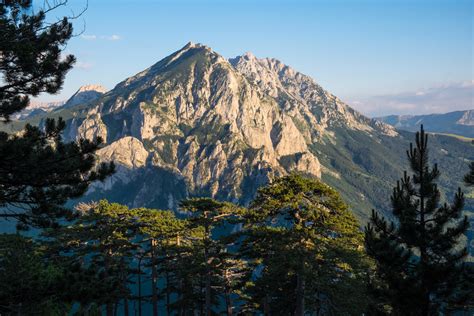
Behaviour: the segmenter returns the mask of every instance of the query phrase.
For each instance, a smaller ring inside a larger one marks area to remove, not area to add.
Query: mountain
[[[118,172],[103,184],[95,184],[83,200],[104,198],[129,205],[175,209],[182,198],[192,196],[210,196],[243,204],[248,203],[259,187],[273,177],[295,171],[320,178],[340,191],[360,219],[365,220],[372,209],[389,210],[391,189],[407,166],[405,150],[414,138],[414,133],[395,130],[392,126],[363,116],[317,84],[313,79],[274,59],[258,59],[250,53],[228,60],[204,45],[189,43],[184,47],[145,70],[121,82],[114,88],[93,101],[60,108],[46,115],[66,118],[67,126],[64,136],[68,141],[84,137],[91,139],[102,137],[107,145],[97,153],[102,161],[116,161]],[[474,159],[474,153],[466,143],[441,136],[433,136],[431,141],[433,160],[439,163],[444,173],[440,185],[450,197],[454,193],[467,169],[467,159]],[[39,125],[46,116],[30,121]]]
[[[79,88],[77,92],[66,101],[50,102],[40,102],[32,101],[28,107],[17,114],[12,118],[22,121],[31,119],[37,116],[44,115],[50,112],[59,108],[68,108],[73,107],[80,104],[84,104],[93,101],[97,99],[104,94],[107,90],[103,86],[99,85],[86,85]]]
[[[414,116],[408,115],[393,115],[376,118],[379,120],[395,127],[395,128],[410,131],[415,131],[419,129],[421,124],[423,124],[426,130],[432,132],[450,134],[454,134],[470,138],[474,138],[474,110],[467,110],[465,111],[457,111],[444,114],[418,115]]]
[[[68,99],[65,103],[63,107],[68,108],[81,104],[85,104],[89,102],[93,101],[97,99],[107,92],[106,88],[100,85],[86,85],[80,87],[76,93]]]
[[[444,113],[456,111],[461,111],[474,108],[474,79],[468,81],[452,82],[448,84],[440,85],[413,91],[409,91],[392,94],[380,95],[375,95],[368,97],[359,97],[348,101],[350,105],[353,105],[365,113],[369,113],[373,116],[381,117],[393,113],[397,113],[400,115],[411,115],[416,112],[419,115],[428,115],[432,113]]]
[[[53,102],[38,102],[32,101],[28,107],[17,114],[13,116],[13,119],[18,120],[25,120],[33,118],[35,116],[48,113],[49,112],[64,105],[65,101]]]

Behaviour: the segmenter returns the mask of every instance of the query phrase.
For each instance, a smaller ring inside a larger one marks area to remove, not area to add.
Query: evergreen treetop
[[[379,301],[386,300],[395,315],[430,315],[435,314],[451,301],[461,299],[460,289],[465,281],[463,277],[465,269],[464,260],[467,254],[466,247],[459,247],[459,239],[469,226],[467,218],[462,215],[464,200],[463,193],[459,190],[455,195],[452,204],[440,203],[440,193],[436,185],[440,173],[437,166],[430,168],[428,150],[428,136],[422,128],[416,135],[415,147],[411,143],[407,155],[413,175],[409,176],[406,171],[401,180],[397,182],[391,198],[393,214],[397,220],[396,222],[387,221],[384,217],[373,211],[370,221],[365,230],[365,240],[367,251],[377,262],[377,274],[385,284],[373,290]]]

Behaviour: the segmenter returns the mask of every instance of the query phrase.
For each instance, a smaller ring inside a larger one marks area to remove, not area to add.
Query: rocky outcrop
[[[101,161],[113,161],[122,166],[132,169],[143,167],[146,165],[147,160],[149,153],[144,147],[142,143],[137,139],[133,137],[127,136],[97,151],[97,155],[99,156]]]
[[[73,96],[67,100],[63,107],[66,108],[70,108],[82,104],[86,104],[95,100],[105,94],[107,90],[103,86],[99,85],[86,85],[79,88]]]
[[[474,110],[467,110],[466,112],[465,110],[462,116],[456,123],[460,125],[474,126]]]
[[[76,138],[78,140],[82,138],[94,141],[99,137],[105,142],[107,141],[107,129],[106,125],[102,121],[100,113],[89,112],[86,118],[77,129],[77,133]]]

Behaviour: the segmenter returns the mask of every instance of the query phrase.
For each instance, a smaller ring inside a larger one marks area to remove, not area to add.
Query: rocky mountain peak
[[[137,174],[134,170],[140,169],[144,173],[164,170],[185,183],[187,192],[191,194],[204,194],[224,199],[245,202],[251,197],[247,191],[246,183],[264,183],[273,177],[297,171],[321,178],[322,167],[314,144],[333,141],[336,126],[365,132],[374,137],[390,133],[353,110],[337,98],[323,89],[313,80],[275,59],[259,59],[250,53],[227,60],[206,45],[190,43],[143,71],[123,81],[105,95],[100,97],[81,113],[82,119],[76,116],[70,125],[70,138],[105,139],[109,145],[99,152],[103,160],[113,160],[123,167],[109,183],[132,181]],[[137,196],[145,196],[150,188],[144,186]],[[138,161],[132,153],[136,151],[140,153]]]
[[[85,85],[80,87],[76,93],[77,94],[83,92],[94,91],[102,94],[107,92],[107,90],[104,86],[97,84],[88,84],[90,85]]]
[[[91,84],[89,85],[85,85],[80,87],[73,96],[66,101],[64,108],[69,108],[81,104],[85,104],[94,101],[107,92],[107,89],[101,85],[95,84]]]
[[[278,60],[273,58],[266,58],[260,59],[249,53],[229,59],[233,67],[251,82],[259,87],[262,92],[276,99],[283,109],[299,120],[306,121],[319,136],[323,135],[325,130],[330,127],[342,126],[354,129],[367,131],[376,130],[385,134],[393,136],[397,134],[394,128],[385,124],[381,124],[364,116],[348,106],[335,96],[325,90],[310,77],[297,71]]]

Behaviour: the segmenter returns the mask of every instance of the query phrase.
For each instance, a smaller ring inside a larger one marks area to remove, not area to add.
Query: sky
[[[423,112],[439,112],[461,108],[474,108],[471,93],[465,104],[450,105],[449,98],[446,104],[433,108],[415,105],[411,107],[382,104],[385,98],[392,96],[396,99],[400,95],[423,93],[439,87],[464,85],[472,83],[474,70],[473,59],[474,43],[473,39],[474,17],[473,1],[467,0],[286,0],[201,0],[113,0],[70,0],[67,8],[54,12],[52,18],[79,12],[87,5],[87,10],[74,23],[76,35],[68,44],[64,52],[74,54],[78,60],[75,67],[68,75],[62,92],[57,96],[42,95],[39,101],[54,101],[66,99],[84,84],[101,84],[110,89],[126,78],[150,66],[183,46],[190,41],[207,45],[228,59],[249,51],[258,57],[273,57],[312,77],[323,87],[368,115],[392,114],[405,111],[415,114]]]

